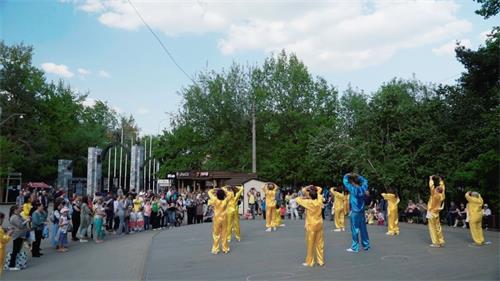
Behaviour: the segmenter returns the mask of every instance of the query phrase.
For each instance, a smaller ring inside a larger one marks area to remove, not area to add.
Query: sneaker
[[[217,255],[219,253],[217,252],[212,251],[211,254],[213,255]]]
[[[342,231],[345,232],[346,231],[345,228],[342,228]]]
[[[435,244],[430,244],[429,246],[434,248],[438,248],[442,246]]]
[[[264,231],[269,232],[273,231],[272,230],[271,228],[268,228]]]
[[[343,230],[337,228],[337,229],[332,230],[335,232],[341,232]]]
[[[276,232],[277,230],[277,228],[275,227],[273,227],[273,231]]]
[[[81,244],[82,243],[85,243],[89,241],[85,239],[80,239]]]
[[[9,267],[9,270],[12,271],[18,271],[21,269],[17,267]]]
[[[486,245],[490,245],[493,243],[491,241],[487,241],[482,244]]]
[[[313,267],[311,266],[310,266],[306,263],[302,263],[302,266],[307,267]]]
[[[357,253],[359,252],[352,249],[353,248],[349,248],[345,250],[348,252],[355,253]]]
[[[281,224],[280,227],[282,227],[287,226],[285,224]]]

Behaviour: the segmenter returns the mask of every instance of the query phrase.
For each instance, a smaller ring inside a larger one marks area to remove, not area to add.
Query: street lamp
[[[10,119],[16,116],[19,116],[19,119],[23,119],[26,114],[24,113],[13,113],[4,120],[0,122],[0,126],[1,126]],[[0,106],[0,118],[2,113],[2,108]]]

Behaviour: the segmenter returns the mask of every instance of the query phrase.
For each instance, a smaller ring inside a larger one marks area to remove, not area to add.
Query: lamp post
[[[0,126],[1,126],[5,123],[10,119],[16,116],[19,116],[19,119],[23,119],[26,114],[24,113],[14,113],[10,115],[6,118],[6,119],[0,122]],[[2,114],[2,109],[0,106],[0,119]]]

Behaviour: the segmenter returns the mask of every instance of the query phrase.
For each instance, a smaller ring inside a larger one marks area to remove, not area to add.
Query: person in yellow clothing
[[[325,265],[324,256],[324,249],[323,226],[322,212],[323,202],[323,198],[321,195],[321,187],[309,186],[305,188],[303,197],[296,199],[297,204],[304,207],[306,211],[305,229],[306,233],[306,258],[303,266],[313,267],[317,263],[320,267]]]
[[[398,216],[399,216],[398,211],[398,205],[400,201],[400,200],[396,192],[392,190],[388,190],[388,193],[383,193],[381,194],[384,199],[388,202],[388,206],[387,209],[388,213],[387,217],[388,223],[388,230],[387,235],[399,235]]]
[[[474,243],[479,246],[490,243],[484,241],[482,226],[483,206],[483,200],[479,193],[470,191],[465,194],[465,196],[468,202],[468,208],[467,208],[469,216],[469,222],[470,230]]]
[[[233,232],[234,232],[236,240],[241,241],[240,230],[238,201],[243,193],[243,186],[232,186],[230,187],[226,186],[222,188],[227,192],[225,193],[232,193],[233,195],[228,203],[227,210],[227,241],[230,242],[232,237]]]
[[[333,196],[334,200],[334,219],[335,227],[334,231],[336,232],[345,231],[345,202],[346,196],[343,191],[341,187],[334,187],[330,189],[330,191]]]
[[[445,243],[440,222],[440,218],[439,213],[443,208],[443,204],[445,197],[445,186],[444,181],[441,177],[432,175],[429,179],[430,197],[427,206],[427,212],[428,226],[431,239],[432,242],[431,247],[443,247]],[[434,180],[439,181],[439,186],[435,187]]]
[[[3,228],[2,227],[3,221],[5,217],[5,214],[0,212],[0,277],[1,277],[4,265],[5,252],[7,243],[11,240],[11,235],[13,232],[13,230],[11,230],[6,233],[5,233]]]
[[[220,246],[222,246],[222,251],[227,254],[230,250],[229,245],[227,238],[227,210],[228,204],[232,198],[232,192],[226,192],[222,189],[218,188],[214,188],[208,192],[209,198],[208,205],[212,206],[214,211],[212,229],[213,243],[211,253],[214,254],[218,254]]]
[[[25,202],[22,207],[23,207],[21,214],[21,217],[26,220],[29,216],[30,218],[30,214],[29,214],[32,208],[32,204],[31,195],[30,197],[26,197]]]
[[[279,188],[276,184],[272,183],[269,182],[264,185],[263,189],[262,189],[265,195],[266,213],[266,232],[276,231],[277,224],[276,219],[276,192]]]

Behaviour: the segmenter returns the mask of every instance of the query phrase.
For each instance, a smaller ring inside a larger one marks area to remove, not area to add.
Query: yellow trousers
[[[484,243],[484,239],[482,227],[482,222],[480,218],[479,220],[469,221],[470,230],[472,237],[473,240],[476,244],[481,245]]]
[[[428,219],[428,223],[429,231],[432,243],[432,244],[439,245],[444,245],[445,241],[443,235],[440,222],[439,213],[437,216],[435,215],[431,218]]]
[[[233,211],[235,212],[228,212],[227,217],[228,215],[227,224],[227,241],[230,242],[232,237],[233,231],[235,236],[236,240],[240,241],[241,240],[240,233],[240,229],[239,216],[238,211]]]
[[[345,214],[344,209],[339,209],[341,210],[335,210],[334,216],[335,222],[335,227],[338,229],[345,228]]]
[[[388,214],[388,232],[391,234],[399,234],[398,218],[398,214],[397,211],[393,212],[392,213],[389,209]]]
[[[323,227],[313,230],[308,230],[306,227],[306,256],[305,263],[309,266],[314,266],[316,261],[320,266],[324,265],[324,246]]]
[[[275,213],[276,211],[276,207],[267,207],[266,205],[266,226],[267,228],[276,227],[276,217]]]
[[[5,248],[0,248],[0,277],[1,279],[2,275],[5,259]]]
[[[213,222],[213,240],[212,253],[216,255],[219,251],[220,244],[222,244],[222,251],[226,253],[229,252],[229,244],[227,240],[227,218],[223,219],[215,219]]]
[[[281,216],[278,208],[277,210],[276,208],[275,213],[275,223],[276,227],[279,227],[281,224]]]

